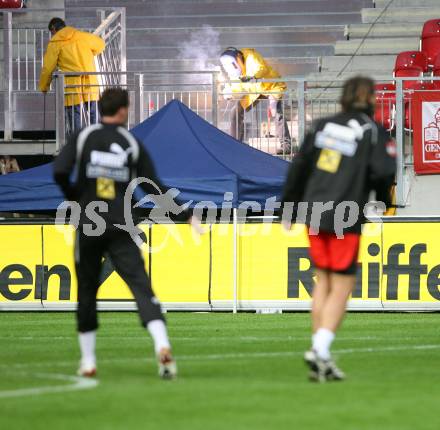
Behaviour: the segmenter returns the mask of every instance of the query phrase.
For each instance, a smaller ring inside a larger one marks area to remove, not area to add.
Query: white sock
[[[318,329],[313,338],[313,348],[321,359],[326,360],[330,359],[331,355],[330,354],[330,347],[336,335],[330,330],[323,328]]]
[[[96,330],[91,331],[78,334],[79,340],[79,344],[81,352],[81,364],[84,366],[96,366],[95,346],[96,344]]]
[[[160,320],[154,320],[147,323],[147,328],[150,334],[153,339],[155,351],[157,355],[161,349],[165,348],[169,349],[171,348],[170,343],[168,338],[167,329],[164,321]]]

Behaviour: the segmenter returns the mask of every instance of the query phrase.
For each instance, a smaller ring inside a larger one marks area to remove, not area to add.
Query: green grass
[[[349,378],[345,383],[311,384],[306,379],[306,370],[302,361],[302,353],[309,345],[309,315],[300,313],[279,315],[168,313],[169,328],[180,371],[179,379],[171,382],[158,380],[149,337],[139,326],[136,313],[102,313],[100,317],[101,326],[98,337],[99,386],[89,390],[14,397],[5,397],[5,391],[71,383],[47,378],[46,374],[74,375],[79,356],[73,314],[49,313],[6,313],[0,315],[0,429],[157,429],[166,430],[189,429],[193,430],[240,429],[337,429],[370,430],[439,429],[438,389],[440,385],[440,364],[439,314],[349,314],[334,345],[334,353]]]

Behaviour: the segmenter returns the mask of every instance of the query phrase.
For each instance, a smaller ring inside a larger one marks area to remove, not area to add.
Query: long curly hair
[[[371,111],[374,102],[373,102],[375,91],[375,85],[373,80],[367,77],[361,76],[357,76],[347,80],[344,84],[342,94],[340,101],[343,112],[349,112],[354,110],[367,111]]]

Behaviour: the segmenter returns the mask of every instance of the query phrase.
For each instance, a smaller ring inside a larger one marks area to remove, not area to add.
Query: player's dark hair
[[[374,81],[367,77],[361,76],[357,76],[347,80],[344,84],[342,94],[340,101],[343,112],[358,111],[364,111],[370,113],[372,109],[371,99],[375,92]]]
[[[113,116],[122,108],[127,108],[129,105],[129,96],[128,91],[119,87],[112,87],[114,88],[109,88],[104,91],[101,96],[98,103],[99,111],[101,116]]]
[[[62,19],[58,17],[55,17],[51,19],[48,25],[48,27],[49,31],[53,31],[57,32],[63,28],[66,27],[65,21]]]

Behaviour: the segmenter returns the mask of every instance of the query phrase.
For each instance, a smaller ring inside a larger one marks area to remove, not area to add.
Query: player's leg
[[[333,234],[326,234],[326,251],[328,255],[329,279],[329,292],[321,310],[319,326],[315,334],[314,341],[314,349],[321,358],[325,360],[330,359],[330,348],[336,333],[345,313],[347,301],[355,285],[355,277],[357,266],[357,258],[359,246],[360,235],[347,233],[344,237],[339,239]]]
[[[321,327],[335,333],[339,327],[345,315],[347,302],[355,286],[356,276],[348,274],[330,273],[330,282],[331,288],[321,314]]]
[[[330,291],[330,283],[329,270],[330,266],[329,251],[329,237],[328,233],[322,232],[314,232],[313,229],[309,229],[308,235],[309,237],[310,247],[309,251],[312,262],[315,268],[316,280],[312,294],[312,330],[314,335],[320,327],[322,310],[326,300]]]
[[[175,361],[172,359],[171,349],[164,317],[162,313],[159,301],[155,296],[151,286],[151,281],[145,269],[141,251],[128,234],[116,232],[109,245],[109,251],[111,259],[116,271],[127,284],[132,292],[137,304],[140,317],[143,326],[147,328],[153,340],[155,351],[159,364],[159,373],[162,378],[172,378],[176,376],[177,372]]]
[[[316,283],[313,289],[312,296],[312,331],[314,335],[321,326],[322,310],[323,310],[328,296],[330,292],[330,274],[325,270],[317,269],[315,270],[316,278]]]
[[[91,238],[86,236],[77,230],[75,249],[75,262],[78,286],[77,326],[81,356],[80,367],[78,373],[83,376],[93,376],[96,372],[96,356],[95,352],[96,342],[96,332],[98,327],[96,303],[96,297],[99,286],[99,279],[101,267],[102,249],[103,244],[100,238]]]
[[[311,311],[312,321],[312,348],[304,353],[304,359],[310,370],[309,378],[312,380],[317,380],[319,376],[318,373],[318,367],[316,363],[317,358],[314,346],[316,333],[321,326],[322,312],[325,306],[326,301],[330,291],[330,277],[327,270],[319,269],[315,269],[316,277],[316,283],[313,289],[312,296],[312,307]]]
[[[319,318],[320,320],[314,335],[313,348],[321,359],[329,360],[331,356],[330,351],[331,344],[333,343],[336,333],[345,313],[347,300],[351,293],[355,282],[355,276],[349,275],[340,275],[332,272],[329,276],[329,292],[322,305]]]
[[[313,380],[318,380],[318,368],[316,363],[317,357],[314,348],[316,333],[319,330],[321,322],[321,313],[330,290],[330,279],[328,273],[329,265],[328,252],[328,234],[324,232],[318,233],[309,228],[310,256],[315,268],[315,272],[317,276],[317,281],[313,288],[312,297],[312,330],[311,349],[305,352],[304,359],[310,370],[309,378]]]
[[[314,336],[313,348],[322,365],[321,368],[325,370],[325,375],[326,379],[330,379],[339,380],[344,379],[345,375],[341,370],[337,368],[331,357],[331,346],[335,338],[336,334],[345,314],[347,302],[354,288],[356,279],[357,259],[360,237],[358,234],[352,234],[348,233],[341,239],[336,238],[334,235],[329,237],[327,241],[330,271],[329,279],[330,287],[328,295],[321,311],[319,327]],[[321,374],[321,380],[324,375]]]
[[[328,380],[341,380],[345,379],[345,374],[336,365],[332,358],[330,350],[338,329],[342,321],[346,311],[346,305],[349,297],[355,285],[355,276],[346,274],[330,273],[330,291],[321,311],[320,322],[320,326],[314,335],[313,348],[315,356],[313,361],[316,369],[315,379],[321,382]]]

